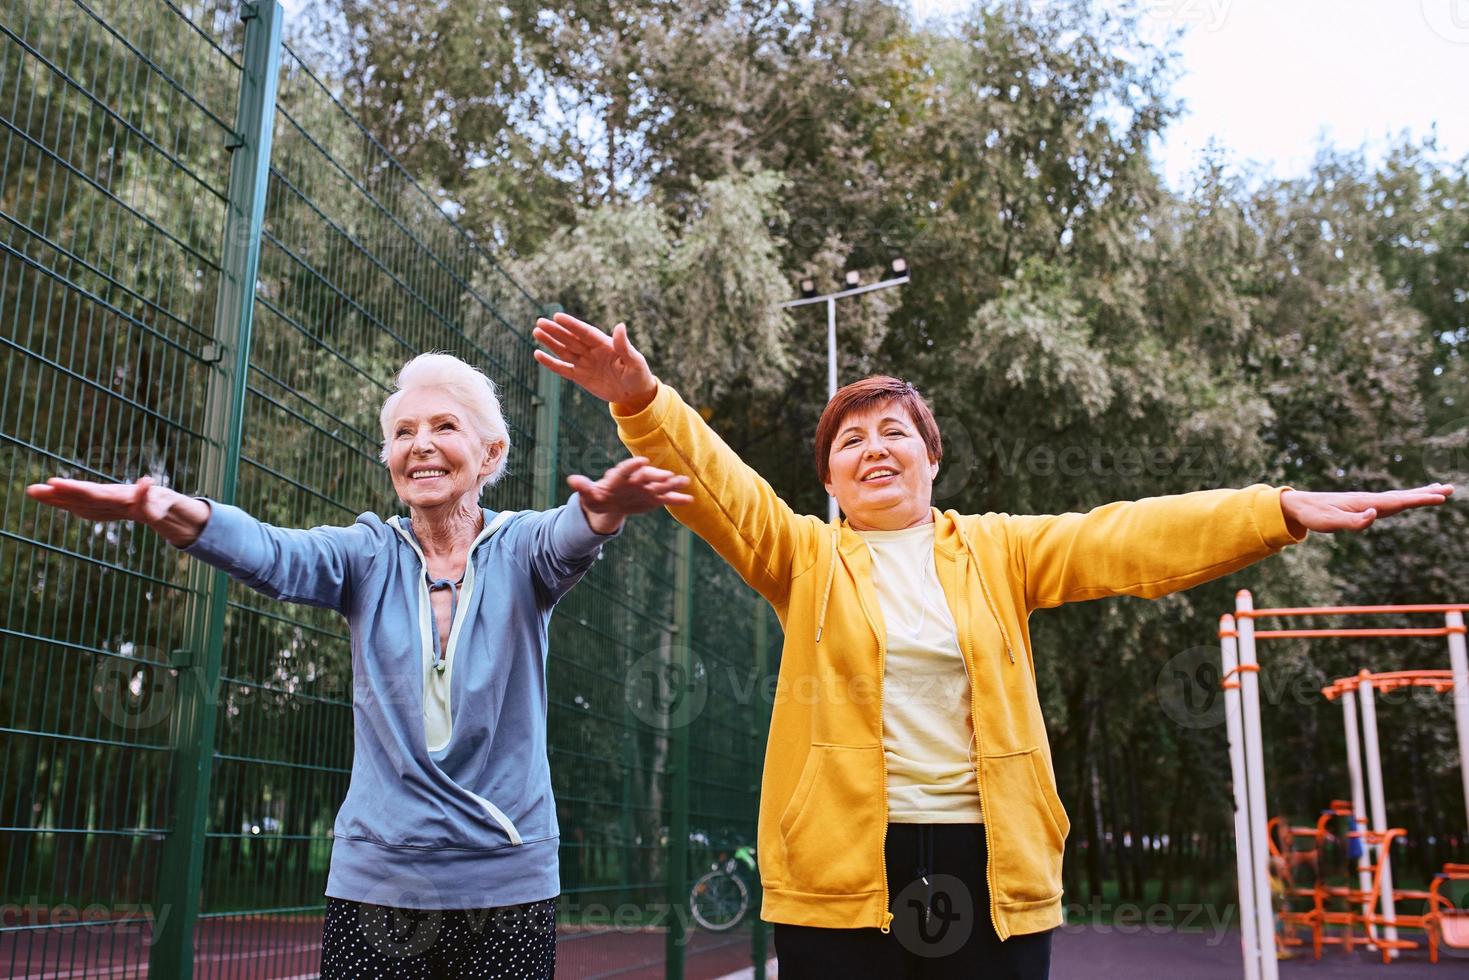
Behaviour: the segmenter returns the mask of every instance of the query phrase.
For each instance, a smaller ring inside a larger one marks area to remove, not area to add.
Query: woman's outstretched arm
[[[680,507],[692,501],[682,490],[688,484],[687,478],[647,465],[647,459],[636,457],[617,463],[596,482],[583,475],[571,475],[567,482],[576,493],[566,505],[536,513],[529,518],[532,539],[531,568],[548,601],[554,603],[567,593],[589,569],[605,542],[621,531],[627,517],[664,507]]]
[[[58,478],[27,487],[29,497],[91,521],[129,521],[143,524],[192,557],[220,569],[242,583],[274,599],[344,610],[353,580],[352,568],[357,556],[373,554],[379,539],[391,532],[373,515],[363,515],[349,527],[324,526],[308,529],[277,528],[259,521],[239,508],[181,494],[144,477],[133,484],[108,484]]]
[[[557,314],[554,320],[540,319],[534,335],[548,350],[534,352],[539,363],[610,404],[622,440],[632,453],[648,459],[652,465],[689,478],[688,490],[693,501],[670,510],[674,517],[705,539],[753,588],[778,607],[788,594],[802,521],[765,481],[736,454],[673,389],[658,382],[641,353],[630,343],[625,326],[619,324],[611,334],[566,314]]]
[[[1041,608],[1113,595],[1131,595],[1153,598],[1192,587],[1240,569],[1305,538],[1307,532],[1361,531],[1377,520],[1412,508],[1442,504],[1454,492],[1451,485],[1433,484],[1424,488],[1376,493],[1315,493],[1259,485],[1239,490],[1214,490],[1109,504],[1086,513],[1006,518],[1018,578],[1023,583],[1028,608]]]
[[[158,486],[152,478],[144,476],[132,484],[109,484],[52,477],[47,483],[30,485],[26,492],[32,498],[86,519],[97,521],[127,521],[144,524],[177,548],[185,548],[196,540],[209,520],[211,509],[207,501],[186,496],[166,487]]]

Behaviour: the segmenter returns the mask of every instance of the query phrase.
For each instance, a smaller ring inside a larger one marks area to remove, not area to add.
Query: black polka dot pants
[[[523,905],[474,910],[414,910],[364,904],[328,897],[325,915],[321,980],[552,980],[555,971],[556,899]]]

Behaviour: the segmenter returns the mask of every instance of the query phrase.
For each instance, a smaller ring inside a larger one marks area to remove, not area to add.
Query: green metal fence
[[[277,3],[180,5],[161,0],[8,0],[0,9],[0,450],[4,461],[0,521],[0,974],[39,977],[300,977],[316,972],[331,824],[351,769],[349,638],[335,615],[266,601],[129,525],[80,522],[30,503],[22,486],[54,474],[123,481],[147,474],[182,489],[234,501],[272,524],[350,523],[359,511],[395,512],[395,501],[378,454],[377,408],[398,365],[424,349],[453,350],[497,380],[513,441],[510,475],[491,492],[498,509],[559,504],[568,472],[596,472],[623,455],[604,407],[534,366],[528,330],[542,307],[444,214],[283,42]],[[711,936],[688,928],[688,885],[722,849],[751,841],[778,630],[767,608],[706,548],[663,514],[635,520],[553,617],[550,666],[550,751],[563,835],[562,975],[715,976],[766,956],[760,927]]]

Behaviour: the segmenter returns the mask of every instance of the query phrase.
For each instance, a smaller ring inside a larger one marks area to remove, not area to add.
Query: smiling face
[[[930,521],[932,486],[940,465],[930,457],[928,449],[907,409],[896,400],[880,403],[861,411],[854,411],[840,421],[828,454],[829,476],[825,487],[838,503],[854,530],[897,530]]]
[[[498,443],[488,446],[468,423],[465,408],[443,390],[419,387],[405,392],[394,407],[388,430],[387,462],[397,494],[412,511],[433,510],[459,504],[476,507],[481,485],[501,464],[505,447]]]

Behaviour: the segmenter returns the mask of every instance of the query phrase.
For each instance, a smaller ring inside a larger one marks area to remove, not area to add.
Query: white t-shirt
[[[883,704],[884,748],[888,772],[889,821],[896,823],[973,824],[983,822],[976,776],[971,760],[973,731],[970,684],[958,642],[956,628],[935,570],[933,523],[899,531],[857,531],[868,544],[873,560],[873,577],[887,633]]]

